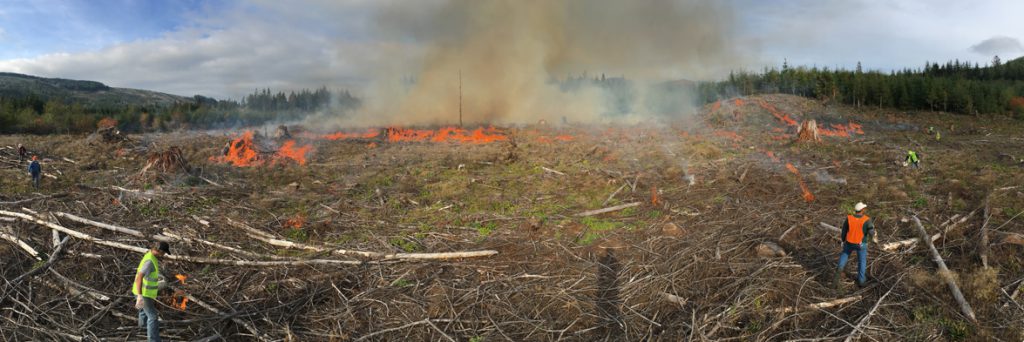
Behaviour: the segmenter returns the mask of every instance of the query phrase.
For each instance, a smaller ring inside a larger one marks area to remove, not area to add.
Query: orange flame
[[[780,162],[780,159],[775,155],[773,151],[765,151],[766,155],[776,162]]]
[[[742,106],[744,105],[744,101],[740,98],[736,98],[734,101],[734,105],[738,107]]]
[[[371,128],[362,133],[353,133],[339,132],[330,134],[322,135],[321,138],[334,141],[335,140],[362,139],[371,139],[376,137],[380,135],[380,130]]]
[[[789,126],[799,126],[796,120],[792,118],[787,114],[778,109],[773,105],[766,102],[762,100],[758,100],[758,105],[769,112],[781,122]]]
[[[229,143],[227,153],[222,156],[216,156],[209,159],[217,162],[226,163],[239,167],[259,166],[264,164],[266,160],[259,153],[253,139],[254,135],[253,131],[246,131],[239,137]],[[313,145],[303,145],[299,146],[294,140],[289,140],[284,142],[280,148],[275,152],[271,160],[271,164],[275,164],[281,162],[293,161],[301,165],[305,165],[307,156],[313,149]]]
[[[801,179],[799,183],[803,194],[803,198],[806,202],[810,203],[810,202],[814,201],[815,197],[808,189],[808,188],[803,180]]]
[[[217,157],[211,157],[211,159],[221,162],[241,167],[258,165],[260,162],[259,155],[253,142],[253,131],[247,131],[240,137],[230,142],[227,154]]]
[[[831,124],[832,129],[826,128],[819,124],[819,134],[826,136],[844,137],[848,137],[852,134],[858,134],[862,135],[866,133],[864,133],[862,125],[853,122],[849,122],[848,125],[838,124]]]
[[[657,189],[656,186],[652,185],[651,190],[651,204],[655,206],[659,204],[660,202]]]
[[[306,155],[313,150],[312,145],[305,145],[296,147],[296,142],[293,140],[288,140],[280,147],[275,156],[275,162],[282,161],[292,160],[301,165],[306,165]]]
[[[790,163],[787,163],[785,166],[790,172],[794,174],[799,175],[799,171],[798,170],[795,166]]]
[[[187,275],[177,274],[175,276],[179,282],[183,285],[184,285],[186,280],[188,277]]]
[[[712,111],[716,111],[720,109],[721,105],[721,100],[714,102],[711,106],[710,110]]]
[[[367,148],[370,149],[377,148],[378,146],[378,144],[374,142],[371,142],[367,144]]]
[[[305,222],[305,218],[301,214],[297,214],[289,219],[284,223],[284,226],[289,228],[296,229],[300,229],[304,226]]]
[[[456,127],[443,127],[437,130],[426,130],[406,129],[395,127],[386,128],[387,140],[391,142],[446,142],[469,143],[481,144],[507,140],[509,138],[497,129],[492,126],[485,128],[481,127],[470,131]]]
[[[179,310],[184,311],[185,311],[187,307],[187,303],[189,300],[189,298],[187,297],[183,297],[178,307]]]

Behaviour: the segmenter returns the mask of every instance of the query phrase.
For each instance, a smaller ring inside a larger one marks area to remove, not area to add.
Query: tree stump
[[[803,122],[801,124],[798,128],[796,142],[821,142],[821,138],[815,120],[811,119]]]

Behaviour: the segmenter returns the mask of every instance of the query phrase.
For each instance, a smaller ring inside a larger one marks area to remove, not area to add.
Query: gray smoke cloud
[[[652,99],[666,95],[645,96],[654,83],[680,79],[705,79],[723,76],[732,67],[742,64],[749,53],[737,51],[732,10],[725,3],[693,0],[667,1],[569,0],[563,1],[452,0],[392,3],[377,12],[376,31],[382,41],[395,42],[396,50],[373,68],[372,83],[365,94],[367,106],[351,120],[363,124],[441,124],[458,122],[460,72],[462,84],[462,107],[467,123],[521,123],[564,118],[577,121],[601,120],[600,114],[608,111],[608,91],[592,86],[581,86],[567,92],[564,81],[568,75],[623,76],[631,83],[635,97]],[[645,114],[644,100],[637,100],[630,110],[632,119]]]
[[[996,36],[986,39],[970,47],[971,51],[987,56],[991,56],[1001,54],[1012,54],[1024,51],[1024,47],[1018,39],[1005,36]]]

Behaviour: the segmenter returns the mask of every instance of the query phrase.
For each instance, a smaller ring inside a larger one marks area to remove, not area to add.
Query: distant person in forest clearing
[[[905,166],[909,164],[910,165],[915,169],[919,168],[920,157],[918,153],[912,150],[908,150],[904,165]]]
[[[866,281],[867,251],[867,237],[871,237],[873,241],[877,243],[874,233],[874,224],[865,212],[867,206],[863,203],[857,203],[854,208],[855,213],[847,216],[841,230],[842,250],[834,279],[834,285],[836,289],[840,289],[842,275],[851,253],[856,252],[858,259],[858,273],[857,284],[862,287]]]
[[[37,189],[39,188],[39,183],[41,175],[41,166],[36,156],[32,156],[30,166],[29,164],[28,170],[31,176],[33,187]]]
[[[27,150],[22,144],[18,144],[18,152],[20,160],[20,161],[24,161],[26,159],[28,152],[27,154]]]

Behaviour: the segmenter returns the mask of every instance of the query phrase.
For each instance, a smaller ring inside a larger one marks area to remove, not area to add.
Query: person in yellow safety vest
[[[154,243],[149,251],[143,257],[138,266],[137,271],[132,287],[132,292],[136,297],[135,307],[139,310],[139,328],[145,327],[147,331],[147,340],[151,342],[160,342],[158,315],[156,309],[155,302],[159,289],[159,258],[169,253],[169,244],[165,242]]]
[[[870,218],[865,214],[866,204],[859,202],[854,207],[855,213],[848,216],[842,227],[841,234],[842,246],[843,246],[834,280],[834,286],[839,289],[842,274],[851,253],[856,252],[858,257],[858,275],[857,284],[862,287],[866,281],[867,249],[867,237],[871,237],[873,241],[877,243],[877,240],[874,235],[874,225]]]
[[[918,153],[912,150],[908,150],[906,159],[904,160],[908,163],[914,168],[919,168],[919,163],[920,159]]]

